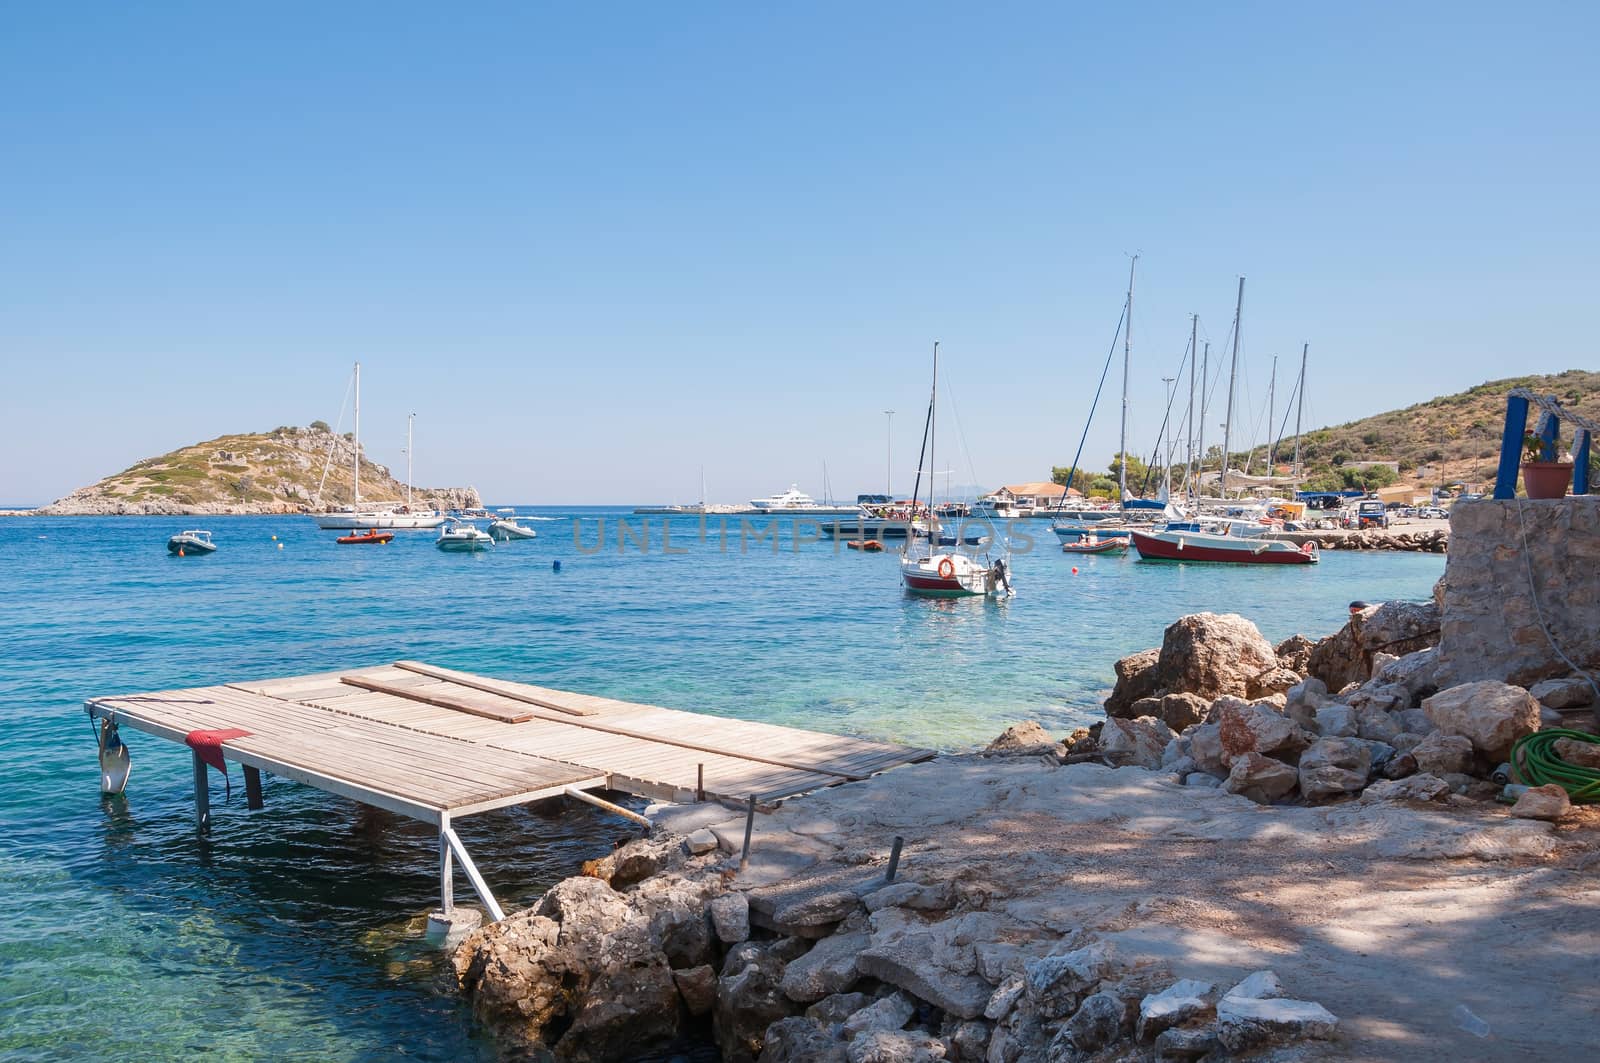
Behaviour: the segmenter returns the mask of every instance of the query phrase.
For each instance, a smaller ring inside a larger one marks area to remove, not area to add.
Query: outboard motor
[[[1013,593],[1009,580],[1007,566],[1004,559],[997,559],[994,564],[993,569],[997,585],[1003,588],[1007,597]]]

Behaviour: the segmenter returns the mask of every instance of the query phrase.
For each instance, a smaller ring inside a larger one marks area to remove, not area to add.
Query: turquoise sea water
[[[1202,610],[1243,612],[1271,638],[1334,631],[1352,599],[1424,598],[1443,568],[1442,556],[1328,552],[1318,567],[1161,566],[1059,553],[1043,521],[1028,525],[1038,548],[1016,559],[1014,600],[920,601],[900,593],[894,554],[868,555],[794,537],[792,522],[780,521],[776,541],[742,542],[736,517],[723,541],[715,517],[703,542],[698,518],[672,518],[671,555],[662,551],[663,517],[649,518],[649,552],[636,545],[646,521],[617,510],[530,510],[542,537],[479,555],[443,555],[426,532],[400,533],[391,547],[338,547],[306,517],[0,519],[0,1058],[169,1058],[209,1052],[224,1058],[492,1058],[495,1049],[453,995],[443,962],[417,940],[417,918],[436,902],[434,839],[427,829],[281,780],[269,781],[266,811],[246,814],[237,771],[230,800],[213,781],[214,827],[206,840],[195,837],[187,750],[129,731],[134,771],[125,799],[101,800],[91,731],[80,705],[89,696],[315,671],[406,658],[617,697],[953,749],[984,742],[1008,723],[1032,716],[1058,732],[1092,720],[1119,656],[1154,644],[1175,616]],[[459,820],[462,837],[507,908],[526,902],[626,831],[600,812],[564,804]],[[165,537],[196,523],[214,530],[220,550],[210,557],[169,558]],[[595,549],[599,517],[607,518],[605,549],[588,555],[575,543],[573,515],[583,517],[581,546]],[[619,553],[619,519],[633,532]]]

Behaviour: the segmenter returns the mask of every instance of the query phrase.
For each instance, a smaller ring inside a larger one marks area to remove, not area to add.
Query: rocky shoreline
[[[1119,660],[1104,722],[1058,738],[1035,723],[1016,724],[981,753],[948,756],[803,796],[752,816],[749,864],[741,865],[746,815],[716,804],[652,806],[652,831],[550,890],[536,907],[470,933],[452,955],[459,984],[479,1016],[510,1046],[532,1058],[606,1063],[693,1039],[712,1044],[728,1063],[949,1061],[995,1063],[1132,1060],[1553,1058],[1587,1046],[1600,992],[1559,960],[1600,951],[1600,808],[1572,804],[1561,786],[1505,787],[1505,761],[1517,739],[1553,727],[1560,758],[1600,768],[1596,688],[1565,662],[1595,669],[1593,537],[1552,536],[1548,530],[1600,527],[1600,508],[1485,505],[1430,603],[1391,602],[1358,609],[1335,635],[1270,643],[1243,617],[1200,613],[1173,622],[1159,647]],[[1508,519],[1529,524],[1530,564],[1506,553]],[[1586,640],[1560,651],[1547,624]],[[1497,601],[1498,628],[1481,616],[1486,596]]]
[[[1564,886],[1546,873],[1600,861],[1599,817],[1566,808],[1564,791],[1502,809],[1490,776],[1517,735],[1590,715],[1586,686],[1560,679],[1527,689],[1483,682],[1431,690],[1432,645],[1390,654],[1439,637],[1436,605],[1390,602],[1361,612],[1338,635],[1271,646],[1244,618],[1203,614],[1178,620],[1158,650],[1123,660],[1104,724],[1057,741],[1036,724],[1013,726],[982,754],[949,757],[795,800],[756,818],[750,867],[738,869],[745,817],[715,804],[652,808],[655,831],[551,890],[536,908],[474,932],[454,954],[459,980],[481,1018],[539,1059],[617,1061],[698,1031],[729,1061],[981,1060],[990,1063],[1101,1059],[1343,1058],[1430,1058],[1426,1051],[1400,1052],[1370,1031],[1402,1020],[1360,950],[1338,949],[1305,963],[1281,939],[1378,933],[1373,893],[1410,879],[1403,906],[1477,911],[1485,874],[1525,891],[1528,905],[1549,904]],[[1444,1041],[1461,1030],[1441,1000],[1429,1036]],[[1353,904],[1344,927],[1321,907],[1342,890]],[[887,880],[887,855],[896,836],[906,845],[898,878]],[[1489,931],[1456,948],[1508,948]],[[1427,870],[1439,860],[1458,865],[1447,875]]]

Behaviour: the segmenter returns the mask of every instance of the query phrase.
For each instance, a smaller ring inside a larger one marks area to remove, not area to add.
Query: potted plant
[[[1533,432],[1526,432],[1523,439],[1524,459],[1521,468],[1526,496],[1531,499],[1559,499],[1565,497],[1573,475],[1574,467],[1573,462],[1550,461],[1542,460],[1546,445],[1545,440]]]

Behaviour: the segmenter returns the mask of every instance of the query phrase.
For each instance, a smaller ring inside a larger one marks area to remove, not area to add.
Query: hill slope
[[[1313,485],[1330,488],[1348,464],[1367,461],[1398,461],[1401,481],[1425,488],[1460,482],[1477,485],[1494,481],[1503,429],[1507,394],[1515,387],[1527,387],[1537,394],[1554,394],[1565,407],[1600,421],[1600,373],[1571,370],[1553,376],[1528,376],[1491,381],[1459,393],[1341,425],[1308,432],[1302,438],[1303,463]],[[1277,452],[1281,465],[1293,454],[1293,437],[1279,442]],[[1562,447],[1571,447],[1570,429],[1563,425]],[[1529,416],[1532,429],[1536,416]]]
[[[146,459],[119,473],[79,490],[37,511],[42,515],[122,514],[240,514],[308,512],[352,501],[354,442],[346,436],[335,435],[320,422],[308,428],[280,427],[270,432],[228,435]],[[364,500],[404,500],[405,488],[385,467],[363,458],[361,464],[361,492]],[[415,505],[442,508],[481,505],[476,491],[470,488],[412,489]],[[328,476],[322,485],[324,466]]]

